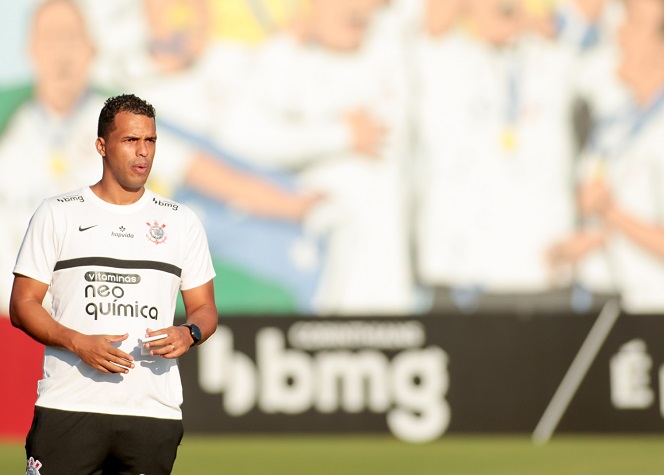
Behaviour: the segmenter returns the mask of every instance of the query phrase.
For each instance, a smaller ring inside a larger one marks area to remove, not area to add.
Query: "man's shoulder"
[[[13,108],[10,115],[6,118],[2,131],[6,130],[10,132],[15,129],[26,129],[33,130],[36,125],[41,126],[49,121],[49,114],[45,105],[35,97],[28,97]],[[91,119],[96,119],[107,98],[96,91],[88,90],[82,94],[70,113],[69,120],[74,120],[81,119],[87,122]]]
[[[156,193],[151,190],[146,188],[146,193],[149,200],[150,206],[152,206],[169,210],[175,213],[180,213],[185,214],[189,212],[189,208],[185,205],[170,198],[165,197]]]
[[[664,152],[661,145],[662,139],[662,132],[664,129],[664,96],[660,96],[659,101],[663,101],[653,106],[651,117],[645,117],[641,126],[642,130],[642,134],[635,133],[639,149],[643,150],[647,150],[647,155],[651,155],[660,164],[664,163]]]
[[[58,207],[62,206],[66,206],[84,203],[86,202],[84,188],[80,188],[75,190],[45,198],[45,202],[52,206]]]

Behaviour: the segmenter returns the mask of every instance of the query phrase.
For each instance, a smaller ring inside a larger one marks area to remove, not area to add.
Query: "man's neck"
[[[638,74],[634,74],[631,82],[631,86],[635,100],[639,107],[647,107],[661,93],[664,88],[664,62],[656,67],[650,67],[642,71]]]
[[[74,96],[67,94],[60,94],[51,88],[38,85],[35,92],[35,97],[44,108],[56,116],[65,117],[72,113],[72,112],[81,98],[82,94]]]
[[[91,191],[102,200],[111,204],[120,205],[130,205],[139,201],[145,192],[145,187],[141,187],[136,189],[128,189],[119,185],[111,186],[104,184],[103,180],[90,187]]]

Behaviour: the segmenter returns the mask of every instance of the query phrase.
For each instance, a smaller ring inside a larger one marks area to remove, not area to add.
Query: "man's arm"
[[[620,208],[613,199],[610,189],[603,181],[595,181],[584,188],[580,195],[580,206],[582,213],[589,215],[595,214],[600,217],[610,231],[622,233],[636,244],[660,259],[664,259],[664,228],[653,223],[644,222]]]
[[[621,232],[639,246],[645,249],[660,259],[664,259],[664,229],[659,226],[644,222],[634,217],[615,206],[611,206],[604,214],[605,221],[610,228]]]
[[[128,369],[121,367],[134,368],[133,357],[115,347],[111,343],[124,341],[129,335],[85,335],[61,324],[51,317],[42,305],[43,300],[48,289],[48,285],[44,283],[22,275],[16,275],[10,300],[10,316],[12,324],[23,331],[36,341],[47,346],[63,348],[76,354],[88,365],[104,373],[127,373]]]
[[[186,173],[186,183],[213,198],[230,204],[247,212],[270,218],[275,218],[296,221],[302,220],[311,207],[321,200],[322,196],[316,194],[291,192],[274,185],[267,181],[235,169],[202,153],[196,153]]]
[[[186,314],[186,323],[191,323],[196,325],[200,328],[202,335],[201,344],[205,341],[216,331],[218,323],[218,313],[215,301],[213,280],[207,281],[207,283],[195,288],[184,291],[182,293]],[[190,344],[194,342],[189,332],[184,326],[183,330],[186,330],[188,340]]]
[[[202,332],[201,344],[211,336],[216,330],[218,322],[218,313],[215,302],[213,281],[211,280],[200,286],[182,291],[182,295],[186,314],[186,323],[196,324]],[[152,354],[161,356],[169,359],[178,357],[187,352],[194,342],[188,327],[175,326],[155,331],[147,330],[148,337],[163,334],[169,334],[167,338],[148,344],[147,347],[154,347]]]

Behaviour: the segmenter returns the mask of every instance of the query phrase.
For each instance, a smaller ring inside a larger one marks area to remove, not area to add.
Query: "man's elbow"
[[[15,294],[13,293],[10,299],[9,306],[9,313],[10,321],[13,327],[20,329],[24,328],[22,316],[26,312],[22,308],[22,304],[21,300],[17,298]]]
[[[21,321],[19,316],[19,312],[17,311],[16,307],[13,302],[10,302],[9,313],[10,321],[13,327],[21,329],[22,328]]]

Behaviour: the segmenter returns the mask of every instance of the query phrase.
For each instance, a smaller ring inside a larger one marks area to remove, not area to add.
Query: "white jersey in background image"
[[[7,243],[0,251],[0,312],[7,312],[13,279],[12,271],[25,231],[32,215],[45,196],[53,196],[83,185],[91,185],[99,179],[102,169],[101,159],[93,152],[94,140],[97,134],[97,118],[105,99],[89,91],[83,94],[70,112],[64,115],[56,114],[36,100],[31,100],[23,105],[15,112],[0,139],[0,208],[5,216],[3,233]]]
[[[225,107],[224,101],[231,99],[244,80],[252,48],[244,43],[212,38],[210,31],[212,19],[211,6],[204,0],[159,3],[153,0],[120,0],[113,2],[95,2],[88,0],[85,4],[86,15],[90,22],[96,25],[95,38],[100,50],[92,71],[94,82],[111,90],[129,90],[140,95],[154,105],[158,113],[158,119],[198,137],[214,138],[212,133]],[[131,50],[133,54],[127,55],[126,50]]]
[[[598,155],[598,148],[606,146],[601,144],[611,138],[606,134],[610,131],[617,132],[615,120],[633,108],[630,91],[616,74],[620,58],[619,48],[614,44],[608,44],[589,51],[578,58],[575,79],[575,87],[576,97],[587,104],[591,123],[587,139],[577,159],[575,170],[575,178],[578,183],[583,183],[605,168],[604,159]],[[604,249],[596,249],[587,254],[577,265],[575,271],[575,279],[581,287],[595,294],[607,296],[616,295],[618,291],[614,273]],[[599,225],[591,220],[583,219],[579,225],[582,230]],[[613,124],[611,128],[606,128],[605,124]],[[619,140],[626,140],[619,133]]]
[[[269,40],[260,47],[253,70],[220,135],[230,148],[260,166],[293,172],[302,187],[324,193],[325,201],[308,217],[305,228],[326,238],[322,280],[316,299],[316,312],[324,314],[402,314],[412,311],[411,276],[408,254],[405,196],[407,187],[408,127],[407,88],[402,63],[391,54],[385,54],[369,38],[363,46],[342,51],[329,48],[320,42],[300,40],[287,32]],[[354,150],[353,135],[348,123],[348,116],[357,110],[385,129],[385,134],[373,157]]]
[[[664,92],[647,107],[640,109],[634,104],[628,104],[598,123],[595,136],[583,157],[579,173],[581,183],[586,183],[601,176],[608,186],[617,207],[640,221],[656,226],[664,226],[664,151],[661,146],[664,132]],[[664,260],[641,246],[621,232],[613,232],[607,237],[604,247],[592,253],[579,263],[579,279],[588,289],[599,292],[619,292],[623,307],[629,313],[664,313]],[[592,221],[586,225],[592,226]]]
[[[493,46],[462,28],[441,39],[422,37],[417,45],[419,161],[417,204],[417,266],[423,283],[434,286],[473,287],[491,293],[536,293],[556,289],[545,258],[548,246],[574,228],[574,215],[572,167],[574,149],[571,131],[572,75],[573,56],[564,48],[535,36],[521,36],[511,44],[500,47]]]
[[[554,16],[557,40],[578,53],[582,54],[614,43],[617,30],[624,15],[624,9],[621,0],[562,0],[557,2],[554,8]]]

